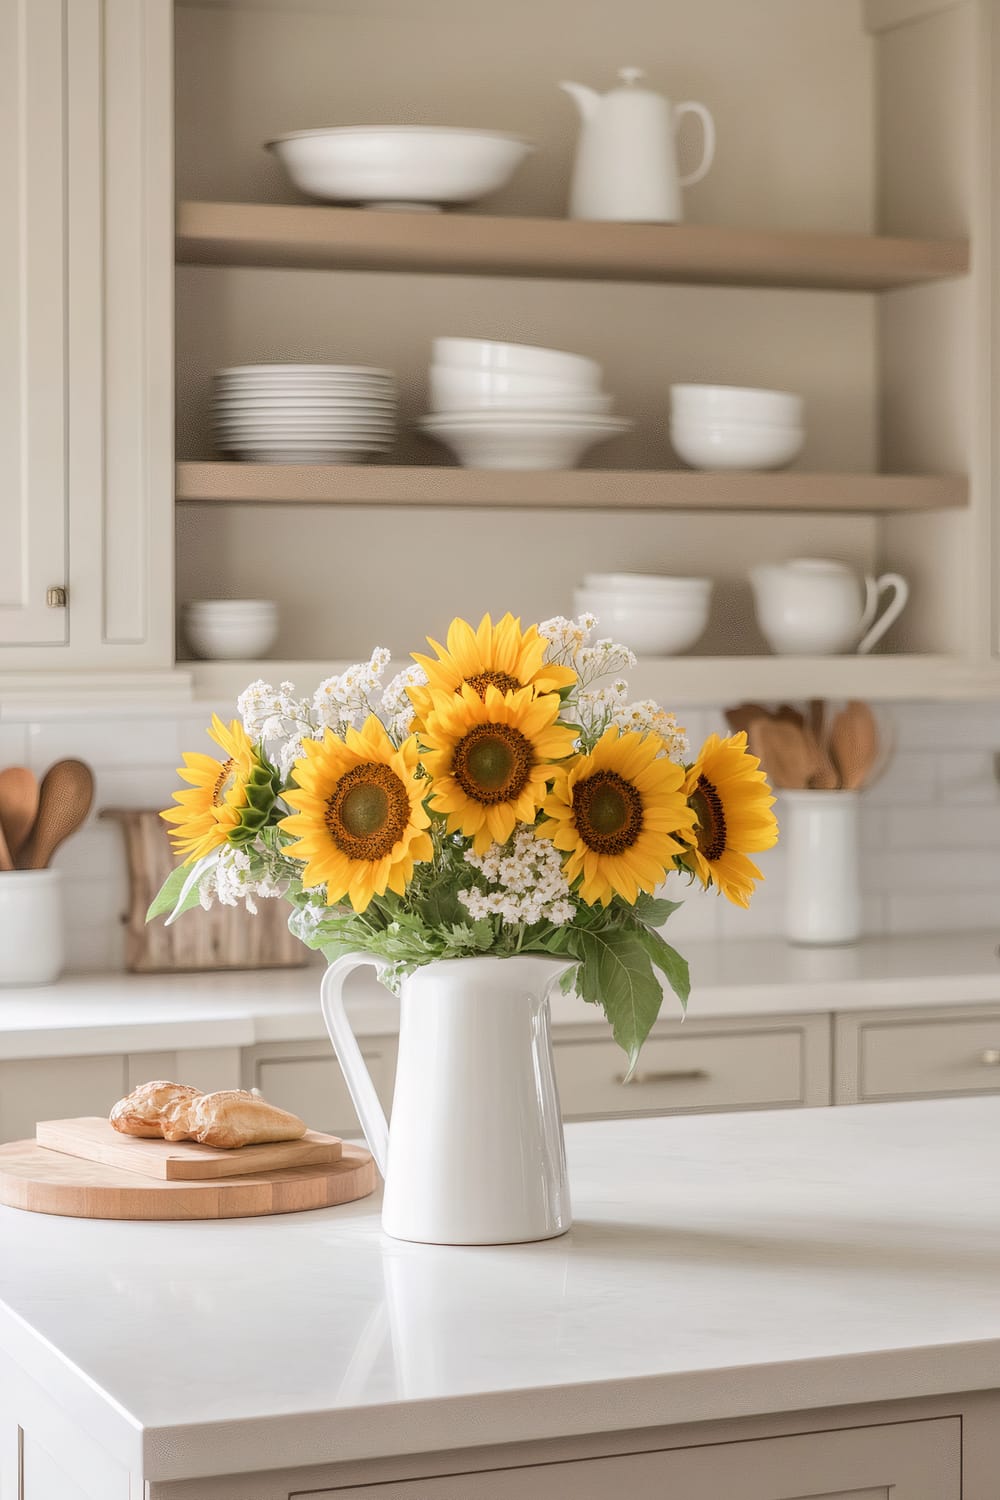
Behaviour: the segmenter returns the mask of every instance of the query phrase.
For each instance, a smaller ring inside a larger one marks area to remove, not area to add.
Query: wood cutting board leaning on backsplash
[[[209,911],[193,908],[169,927],[160,918],[146,926],[146,910],[176,863],[166,825],[156,811],[111,808],[102,810],[99,816],[119,823],[124,831],[129,874],[129,908],[126,918],[126,967],[130,972],[153,973],[210,970],[230,970],[304,966],[309,960],[309,950],[287,930],[288,904],[280,899],[258,899],[258,915],[249,914],[243,907],[229,907],[216,903]]]

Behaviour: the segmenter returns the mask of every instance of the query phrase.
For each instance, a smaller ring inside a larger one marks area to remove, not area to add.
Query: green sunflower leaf
[[[655,928],[662,927],[673,913],[682,906],[684,902],[676,902],[662,898],[658,899],[644,892],[640,892],[629,913],[646,926]]]
[[[651,961],[662,973],[681,1004],[682,1010],[686,1010],[687,1003],[690,993],[690,978],[688,962],[657,932],[646,927],[638,927],[635,932],[646,951]]]
[[[577,991],[584,1000],[601,1006],[611,1026],[615,1040],[628,1057],[627,1079],[635,1069],[641,1047],[658,1015],[662,1001],[662,988],[654,973],[648,952],[637,931],[622,930],[602,932],[591,930],[576,931],[573,946],[581,961],[573,977]]]

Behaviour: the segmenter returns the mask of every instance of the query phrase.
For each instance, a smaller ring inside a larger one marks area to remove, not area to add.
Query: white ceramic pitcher
[[[764,636],[774,653],[786,655],[835,654],[853,650],[862,655],[870,651],[901,613],[908,599],[908,584],[900,574],[886,573],[876,578],[866,574],[861,582],[853,569],[836,560],[797,558],[785,563],[759,565],[750,570],[757,619]],[[881,597],[888,593],[892,595],[881,615],[876,619]]]
[[[659,94],[636,85],[645,76],[640,69],[631,67],[618,70],[623,85],[603,95],[587,86],[569,81],[559,84],[576,102],[582,120],[570,192],[569,214],[571,218],[639,222],[680,222],[683,217],[681,189],[703,179],[712,165],[715,147],[714,120],[705,105],[692,100],[675,105]],[[702,121],[704,140],[702,160],[696,170],[684,176],[679,175],[676,146],[677,127],[684,113],[695,113]]]
[[[485,956],[440,961],[421,967],[402,981],[398,1060],[390,1129],[346,1014],[342,988],[349,973],[364,964],[384,973],[386,961],[361,951],[336,960],[325,973],[321,993],[323,1015],[366,1139],[385,1182],[382,1221],[385,1232],[398,1239],[447,1244],[513,1243],[555,1237],[570,1229],[571,1216],[561,1115],[552,1054],[548,995],[568,964],[542,956],[526,955],[505,959]]]

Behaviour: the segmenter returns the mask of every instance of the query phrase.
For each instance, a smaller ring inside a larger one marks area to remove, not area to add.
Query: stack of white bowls
[[[183,608],[182,615],[184,634],[188,644],[198,658],[220,660],[249,660],[264,656],[274,643],[278,630],[278,611],[276,602],[269,600],[242,600],[220,599],[188,602]]]
[[[396,437],[396,399],[393,372],[364,366],[309,364],[264,364],[239,366],[216,373],[213,420],[217,450],[254,463],[356,463],[373,454],[386,452]]]
[[[419,420],[417,427],[451,447],[463,466],[497,469],[573,469],[589,446],[631,429],[631,420],[609,416],[614,398],[601,389],[602,371],[600,364],[584,356],[532,346],[468,338],[435,338],[429,378],[431,414]]]
[[[676,655],[690,649],[703,634],[708,622],[712,583],[708,578],[620,573],[593,573],[585,575],[582,584],[574,590],[574,609],[576,614],[586,611],[597,616],[600,627],[641,655]]]
[[[792,461],[804,445],[803,397],[783,391],[712,385],[691,384],[670,386],[670,441],[680,459],[698,469],[777,469]]]

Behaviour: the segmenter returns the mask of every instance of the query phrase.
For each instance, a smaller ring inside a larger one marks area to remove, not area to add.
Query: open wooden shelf
[[[688,655],[670,658],[641,658],[628,676],[632,698],[652,697],[667,707],[729,704],[747,699],[778,703],[821,697],[834,700],[858,697],[873,701],[902,700],[957,700],[1000,697],[1000,669],[983,665],[980,669],[949,655],[888,654],[865,656],[780,657],[771,655],[718,657]],[[218,708],[230,705],[249,683],[260,678],[275,684],[291,680],[302,692],[311,692],[324,678],[347,669],[348,660],[330,661],[180,662],[179,672],[190,673],[193,697]],[[391,666],[386,677],[409,663],[402,655]]]
[[[555,508],[635,510],[733,510],[873,513],[933,510],[966,506],[969,486],[962,476],[782,472],[559,470],[535,471],[481,470],[444,466],[309,465],[187,461],[176,467],[176,499],[183,502],[220,503],[292,503],[490,508]]]
[[[764,231],[692,224],[658,225],[489,216],[469,213],[411,214],[335,207],[188,201],[178,205],[176,259],[181,263],[442,273],[522,277],[876,291],[965,274],[969,267],[968,241],[906,238],[830,232]]]

